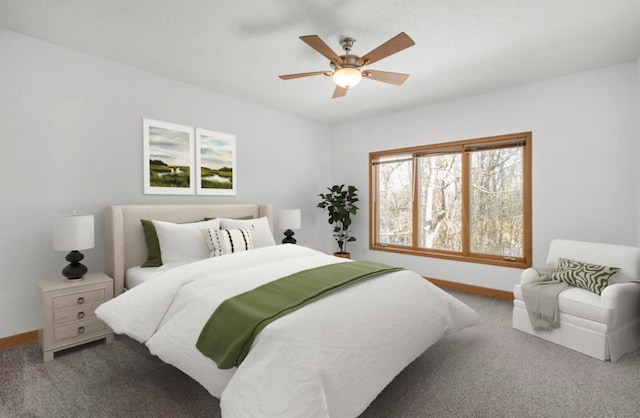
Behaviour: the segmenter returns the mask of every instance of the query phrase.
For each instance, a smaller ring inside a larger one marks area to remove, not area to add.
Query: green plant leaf
[[[326,189],[330,192],[317,194],[321,201],[316,206],[327,212],[328,223],[333,226],[333,236],[340,248],[340,251],[346,251],[346,243],[351,242],[357,239],[351,236],[349,229],[352,223],[351,216],[356,215],[359,208],[354,203],[359,201],[357,194],[358,189],[354,186],[347,186],[343,185],[334,185]]]

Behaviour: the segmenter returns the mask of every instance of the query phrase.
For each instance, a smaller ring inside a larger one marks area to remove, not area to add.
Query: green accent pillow
[[[552,275],[552,279],[565,282],[570,285],[586,289],[600,295],[602,291],[606,288],[609,283],[610,278],[619,271],[619,268],[586,263],[574,260],[563,258],[559,258],[557,269]]]
[[[162,266],[161,252],[158,238],[155,227],[151,220],[140,219],[141,222],[147,246],[147,250],[148,254],[147,259],[140,267],[158,267]]]

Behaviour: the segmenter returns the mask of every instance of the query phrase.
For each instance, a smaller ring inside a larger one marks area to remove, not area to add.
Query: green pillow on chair
[[[619,271],[619,268],[586,263],[574,260],[563,258],[559,258],[557,269],[552,275],[552,279],[565,282],[570,285],[586,289],[600,295],[602,291],[609,283],[610,278]]]

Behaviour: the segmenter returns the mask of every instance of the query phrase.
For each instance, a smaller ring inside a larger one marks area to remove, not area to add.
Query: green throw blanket
[[[551,280],[546,272],[541,272],[537,270],[541,276],[539,280],[523,284],[521,287],[523,298],[531,323],[534,330],[550,330],[559,327],[558,295],[563,291],[572,287],[566,283],[561,281]]]
[[[203,354],[215,361],[220,369],[226,369],[240,365],[246,356],[257,334],[270,323],[333,291],[356,281],[382,273],[401,270],[402,268],[366,261],[355,261],[328,265],[306,270],[284,277],[228,299],[221,303],[204,326],[198,339],[196,346]]]

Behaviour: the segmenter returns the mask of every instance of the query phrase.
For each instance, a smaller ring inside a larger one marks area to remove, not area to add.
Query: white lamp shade
[[[69,215],[67,216],[56,216],[54,220],[53,236],[54,244],[54,249],[60,251],[69,251],[86,249],[94,247],[94,215]]]
[[[346,89],[353,87],[359,83],[362,78],[362,74],[357,68],[345,67],[335,71],[332,77],[335,83],[339,86]]]
[[[289,229],[293,230],[301,228],[301,209],[289,209],[287,210],[281,210],[278,215],[278,224],[281,229]]]

